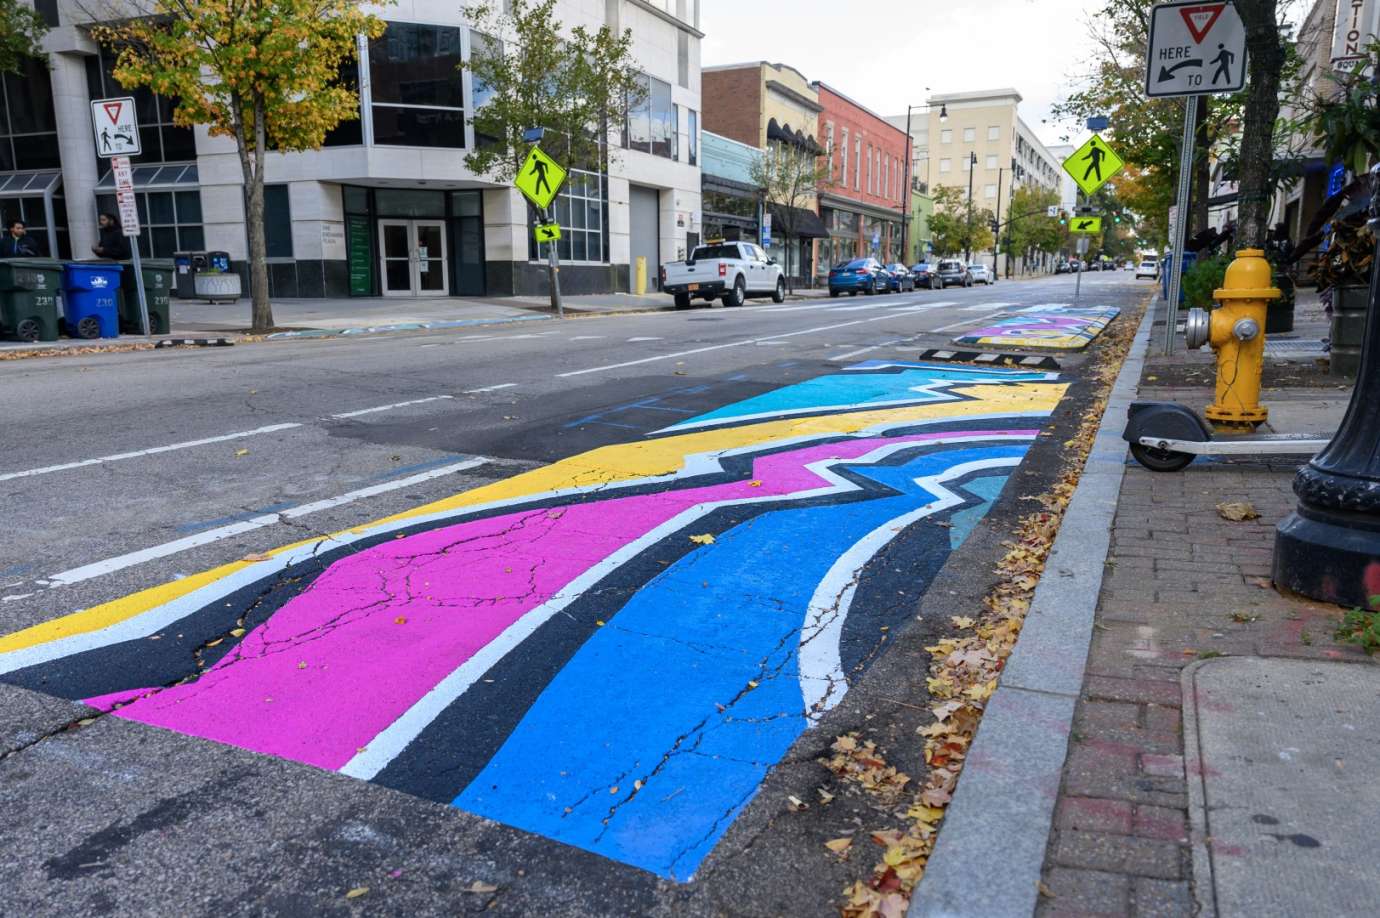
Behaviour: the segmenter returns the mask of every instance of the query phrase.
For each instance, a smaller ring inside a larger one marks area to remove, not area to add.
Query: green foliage
[[[0,0],[0,72],[18,73],[24,57],[37,57],[42,54],[40,43],[49,28],[33,7],[18,0]]]
[[[1334,634],[1335,639],[1341,642],[1359,646],[1370,655],[1380,650],[1380,612],[1355,608],[1346,613],[1340,626]],[[1380,596],[1371,597],[1371,605],[1380,607]]]
[[[541,127],[548,131],[542,146],[569,166],[598,169],[608,148],[609,132],[623,130],[629,111],[646,101],[645,79],[631,54],[631,29],[618,36],[605,26],[593,31],[579,25],[562,35],[555,0],[512,0],[498,8],[485,3],[464,7],[465,16],[478,31],[496,40],[474,42],[469,63],[474,84],[488,96],[471,118],[477,139],[476,148],[465,155],[465,164],[474,172],[505,182],[512,180],[529,148],[521,136],[526,129]]]
[[[1009,255],[1019,255],[1029,252],[1055,253],[1067,245],[1068,233],[1066,225],[1061,225],[1058,217],[1046,216],[1046,208],[1060,203],[1058,193],[1037,186],[1027,185],[1016,189],[1012,195],[1008,226],[1003,228],[1003,250]]]
[[[748,172],[752,183],[762,189],[767,201],[782,206],[774,214],[774,229],[785,241],[797,238],[796,216],[810,205],[818,191],[832,185],[831,172],[825,159],[817,157],[808,151],[771,141],[768,151],[753,160]],[[793,247],[785,246],[786,262],[784,266],[789,287],[792,268],[790,261]]]
[[[1367,47],[1369,61],[1359,62],[1350,70],[1336,72],[1331,78],[1335,86],[1327,93],[1314,99],[1305,123],[1314,137],[1322,145],[1327,162],[1340,161],[1356,175],[1363,174],[1370,163],[1380,158],[1380,116],[1376,113],[1380,102],[1380,94],[1366,71],[1380,56],[1380,42],[1372,42]]]
[[[973,201],[969,200],[965,191],[956,187],[942,186],[934,191],[935,212],[929,217],[929,226],[936,255],[958,255],[968,252],[979,252],[992,249],[995,241],[988,224],[994,217],[989,209],[978,207]]]
[[[1188,271],[1183,274],[1181,282],[1184,294],[1185,308],[1210,308],[1214,301],[1213,292],[1223,286],[1226,270],[1232,259],[1225,256],[1212,256],[1198,259]]]

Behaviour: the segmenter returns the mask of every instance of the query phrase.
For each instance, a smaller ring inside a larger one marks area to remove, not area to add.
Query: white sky
[[[1102,7],[1100,0],[817,0],[701,0],[702,64],[706,66],[763,59],[792,65],[809,79],[824,81],[882,116],[905,112],[907,104],[922,105],[927,99],[926,86],[936,93],[1014,87],[1023,95],[1020,116],[1047,145],[1057,145],[1072,126],[1073,143],[1087,133],[1079,126],[1044,124],[1054,103],[1066,95],[1069,79],[1093,53],[1085,18]]]

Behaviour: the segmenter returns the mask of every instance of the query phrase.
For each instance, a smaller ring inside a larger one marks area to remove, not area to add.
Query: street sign
[[[1109,125],[1109,120],[1107,116],[1093,116],[1086,119],[1086,125],[1088,130],[1096,132],[1106,130]]]
[[[1046,212],[1047,217],[1057,217],[1059,212],[1059,205],[1051,205],[1047,207]]]
[[[1367,46],[1380,32],[1380,3],[1375,0],[1344,0],[1337,4],[1335,19],[1331,61],[1333,66],[1368,60]]]
[[[98,156],[104,157],[127,156],[136,156],[142,153],[134,101],[131,96],[91,101],[93,126]]]
[[[1246,66],[1246,39],[1245,28],[1233,3],[1227,0],[1216,2],[1176,2],[1160,4],[1152,9],[1145,82],[1147,95],[1151,97],[1179,96],[1237,92],[1245,86]]]
[[[551,242],[561,240],[561,230],[559,224],[555,223],[544,223],[536,226],[535,231],[535,235],[538,242]]]
[[[1070,223],[1070,231],[1074,233],[1094,235],[1102,232],[1102,216],[1093,216],[1091,217],[1074,217]]]
[[[763,248],[770,248],[772,244],[772,214],[768,211],[763,214],[761,225],[761,244]]]
[[[1124,168],[1124,162],[1106,143],[1099,135],[1095,134],[1063,162],[1062,166],[1086,195],[1091,195],[1112,177]]]
[[[537,146],[533,146],[514,180],[514,184],[540,211],[548,208],[557,195],[567,176],[567,171],[547,155]]]
[[[118,156],[111,158],[111,165],[116,191],[117,208],[124,237],[136,237],[141,233],[139,217],[132,179],[132,169],[128,157]]]

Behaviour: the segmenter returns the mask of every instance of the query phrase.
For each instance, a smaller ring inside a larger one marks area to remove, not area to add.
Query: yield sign
[[[1225,2],[1195,6],[1180,7],[1179,11],[1195,43],[1201,43],[1217,20],[1225,7]]]
[[[91,100],[91,113],[94,138],[98,155],[102,157],[137,156],[142,152],[134,100],[130,97]]]
[[[102,108],[108,117],[112,125],[118,125],[120,122],[120,115],[124,107],[124,102],[120,100],[101,103]]]

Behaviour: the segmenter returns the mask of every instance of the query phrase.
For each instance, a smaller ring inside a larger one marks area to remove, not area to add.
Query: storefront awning
[[[788,229],[791,237],[802,239],[829,238],[830,234],[820,217],[812,211],[773,203],[769,205],[773,220],[773,233],[779,232],[784,235]]]

